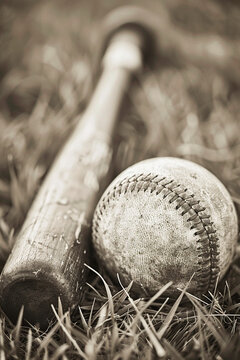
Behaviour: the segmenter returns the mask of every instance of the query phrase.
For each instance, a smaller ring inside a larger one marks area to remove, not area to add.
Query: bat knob
[[[150,11],[136,6],[124,6],[113,10],[108,14],[101,25],[102,29],[101,34],[101,40],[96,42],[96,55],[94,61],[93,68],[95,69],[96,77],[100,70],[102,59],[110,43],[118,37],[128,33],[129,37],[132,32],[133,41],[139,48],[141,50],[143,63],[151,67],[155,64],[156,55],[158,52],[158,47],[159,17]]]

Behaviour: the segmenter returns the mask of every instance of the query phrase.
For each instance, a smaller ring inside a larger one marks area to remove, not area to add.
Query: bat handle
[[[129,29],[125,29],[118,32],[113,38],[103,58],[102,63],[103,71],[96,87],[84,116],[80,124],[81,127],[84,122],[88,123],[88,130],[101,131],[110,137],[110,143],[112,138],[118,117],[120,107],[125,94],[126,89],[128,89],[132,75],[140,71],[142,67],[142,51],[141,49],[143,40],[141,36],[138,32]],[[107,117],[106,114],[106,108],[107,110]]]

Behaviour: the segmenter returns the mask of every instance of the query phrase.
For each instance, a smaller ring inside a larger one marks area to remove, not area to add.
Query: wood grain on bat
[[[124,42],[120,41],[119,46],[113,43],[111,52],[104,61],[103,71],[91,100],[80,122],[75,129],[55,161],[40,190],[30,210],[12,251],[2,273],[0,283],[0,297],[3,310],[15,321],[22,304],[25,306],[24,317],[33,324],[37,322],[43,327],[47,325],[47,320],[52,316],[51,304],[57,306],[58,297],[61,297],[64,309],[75,306],[80,300],[86,277],[86,268],[83,263],[87,263],[90,255],[90,231],[93,211],[105,187],[109,181],[112,153],[112,139],[124,93],[128,87],[131,76],[136,67],[126,66],[126,60],[122,64],[114,54],[124,47]],[[124,39],[128,51],[133,46],[137,55],[141,55],[135,44],[129,46],[125,32]],[[130,38],[139,36],[130,34]]]

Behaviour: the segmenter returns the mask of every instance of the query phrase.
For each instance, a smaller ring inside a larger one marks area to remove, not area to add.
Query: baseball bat
[[[79,123],[57,157],[51,169],[45,179],[34,201],[0,277],[0,300],[2,309],[12,321],[16,322],[20,309],[24,305],[24,320],[32,324],[37,324],[44,329],[53,315],[51,305],[57,306],[58,297],[60,296],[64,310],[74,307],[81,299],[87,274],[85,264],[91,256],[90,249],[90,231],[93,211],[105,187],[110,180],[109,175],[111,166],[112,148],[112,140],[120,108],[124,95],[130,84],[132,74],[141,69],[144,49],[146,42],[145,31],[144,27],[132,25],[128,20],[127,24],[122,23],[109,39],[102,62],[102,72],[88,106]]]

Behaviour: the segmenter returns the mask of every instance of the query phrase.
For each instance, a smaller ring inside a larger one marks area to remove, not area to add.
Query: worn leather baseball
[[[221,279],[228,269],[235,250],[238,232],[238,225],[236,212],[230,196],[223,184],[210,172],[196,163],[181,159],[166,157],[145,160],[132,166],[120,174],[106,190],[99,202],[94,215],[93,224],[93,242],[99,258],[108,270],[110,275],[115,279],[118,272],[122,281],[126,285],[133,280],[133,290],[142,295],[153,294],[169,281],[173,281],[173,285],[168,292],[171,297],[179,294],[178,288],[183,289],[192,277],[188,290],[193,294],[200,295],[214,288],[217,278]]]

